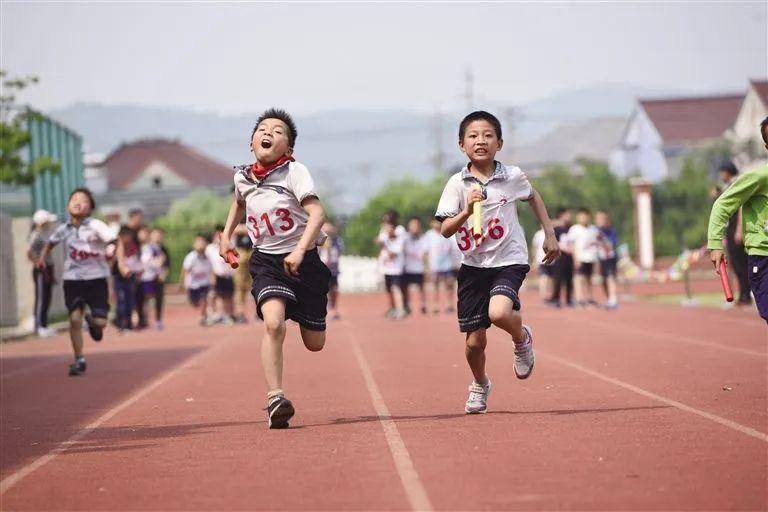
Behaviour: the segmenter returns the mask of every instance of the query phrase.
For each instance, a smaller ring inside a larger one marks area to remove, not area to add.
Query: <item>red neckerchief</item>
[[[266,167],[262,167],[258,161],[251,166],[251,171],[254,177],[260,180],[262,180],[267,177],[267,175],[275,169],[285,164],[285,163],[295,161],[295,160],[292,156],[284,155],[275,162],[271,164]]]

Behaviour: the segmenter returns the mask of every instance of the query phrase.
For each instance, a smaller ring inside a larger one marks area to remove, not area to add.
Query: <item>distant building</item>
[[[228,194],[232,185],[233,169],[176,140],[158,139],[145,139],[121,145],[104,159],[89,158],[86,175],[101,204],[122,211],[135,207],[142,207],[151,218],[165,213],[173,200],[184,197],[195,188],[205,188]]]
[[[534,176],[549,165],[565,165],[578,171],[578,162],[583,159],[598,161],[609,163],[613,153],[621,138],[627,118],[606,117],[593,119],[577,123],[564,124],[557,127],[533,143],[517,147],[504,146],[499,157],[502,162],[519,166],[528,174]]]
[[[740,107],[735,121],[732,128],[728,131],[727,136],[734,144],[735,161],[739,167],[755,167],[766,161],[766,152],[759,128],[760,123],[768,116],[768,80],[750,80],[749,88]]]
[[[676,175],[679,171],[684,157],[696,149],[704,147],[724,137],[733,126],[745,97],[744,95],[725,95],[700,97],[645,100],[640,100],[627,123],[611,168],[620,176],[638,176],[655,183]]]

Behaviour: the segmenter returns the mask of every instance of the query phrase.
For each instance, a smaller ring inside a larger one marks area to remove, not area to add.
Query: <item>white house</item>
[[[693,150],[704,146],[724,137],[727,131],[733,126],[745,95],[729,95],[688,98],[658,99],[641,99],[628,121],[617,150],[610,161],[614,172],[621,176],[637,176],[654,183],[676,175],[680,168],[683,158]]]
[[[768,80],[751,80],[748,91],[742,103],[732,128],[727,135],[734,143],[736,165],[743,168],[756,167],[766,161],[766,153],[759,129],[760,124],[768,115]]]

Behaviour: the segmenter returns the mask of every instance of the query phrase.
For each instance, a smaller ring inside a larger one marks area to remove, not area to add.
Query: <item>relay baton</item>
[[[724,294],[727,302],[733,302],[734,298],[733,296],[727,271],[727,265],[725,259],[720,261],[719,269],[719,273]]]
[[[237,257],[234,253],[233,251],[228,251],[226,254],[226,259],[227,263],[231,266],[232,269],[236,269],[239,267],[239,263]]]
[[[473,204],[473,230],[476,241],[483,237],[483,208],[482,201],[478,201]],[[475,190],[481,190],[480,186],[475,186]]]

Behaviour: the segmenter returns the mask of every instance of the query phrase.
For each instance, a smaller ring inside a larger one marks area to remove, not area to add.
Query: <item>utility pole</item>
[[[435,175],[439,175],[445,172],[442,143],[442,114],[439,106],[435,104],[434,121],[434,125],[433,127],[434,131],[433,138],[435,145],[435,154],[434,159]]]
[[[514,137],[517,119],[519,118],[515,107],[510,106],[504,109],[504,118],[506,122],[506,125],[503,136],[505,149],[505,153],[510,163],[514,163],[513,154],[514,156],[514,145],[515,141]]]
[[[474,98],[474,77],[473,72],[471,67],[466,68],[465,81],[465,93],[466,109],[468,113],[474,111],[474,107],[475,103]]]

